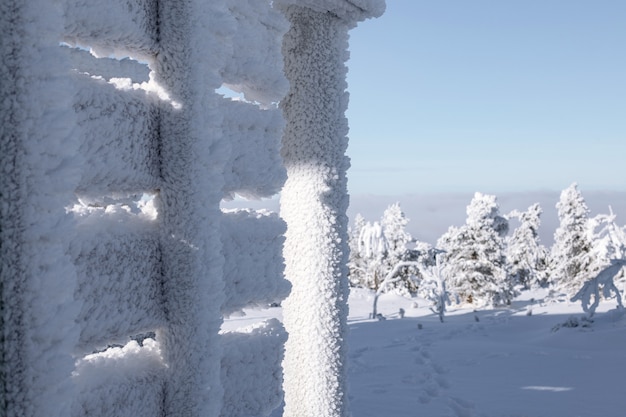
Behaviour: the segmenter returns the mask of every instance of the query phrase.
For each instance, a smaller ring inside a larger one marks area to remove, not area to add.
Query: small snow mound
[[[556,332],[562,328],[579,328],[577,327],[586,328],[590,328],[594,321],[584,316],[579,319],[575,316],[569,316],[565,322],[557,324],[552,328],[552,332]]]

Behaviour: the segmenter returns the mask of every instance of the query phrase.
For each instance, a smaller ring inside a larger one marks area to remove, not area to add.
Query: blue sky
[[[620,0],[473,0],[387,0],[387,11],[382,17],[364,22],[351,31],[349,73],[350,106],[347,115],[350,122],[350,154],[349,189],[351,194],[373,193],[391,195],[440,192],[519,192],[563,189],[576,180],[582,190],[626,190],[626,1]]]

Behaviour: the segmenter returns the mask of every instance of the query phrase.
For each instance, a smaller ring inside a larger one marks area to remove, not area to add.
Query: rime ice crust
[[[284,7],[293,5],[307,8],[320,13],[330,13],[347,22],[354,24],[365,19],[379,17],[384,13],[386,7],[385,0],[292,0],[275,0],[273,3],[279,7]]]
[[[292,25],[283,40],[284,70],[291,88],[281,104],[286,121],[281,153],[287,170],[287,180],[281,194],[281,215],[288,224],[284,254],[286,264],[285,273],[292,284],[292,292],[283,304],[285,326],[290,336],[285,346],[285,417],[313,416],[344,417],[349,415],[346,368],[347,297],[349,292],[347,275],[348,243],[346,210],[348,205],[346,173],[350,162],[346,155],[348,124],[344,115],[348,104],[345,63],[348,58],[348,31],[360,20],[382,14],[385,3],[381,1],[274,1]]]
[[[347,415],[344,344],[347,312],[347,171],[346,70],[348,30],[361,20],[382,14],[385,2],[374,0],[329,1],[185,0],[92,0],[28,1],[6,0],[0,5],[2,37],[1,87],[1,218],[2,252],[1,321],[3,333],[0,384],[6,416],[80,416],[86,414],[143,417],[158,414],[182,416],[230,416],[268,413],[280,403],[285,329],[275,321],[252,329],[220,334],[222,315],[250,306],[281,301],[294,285],[293,297],[286,302],[293,352],[307,344],[317,349],[284,359],[289,370],[306,363],[309,371],[285,384],[290,399],[299,398],[299,388],[316,387],[295,415]],[[278,216],[249,211],[226,213],[219,209],[220,200],[234,196],[269,197],[281,190],[288,169],[289,175],[282,204],[291,242],[286,253],[290,257],[285,270],[293,284],[284,281],[282,249],[286,224]],[[223,86],[244,95],[236,102],[216,93]],[[298,275],[305,272],[324,278],[303,284]],[[283,102],[287,125],[276,103]],[[288,138],[280,152],[283,129]],[[249,391],[238,389],[245,379]],[[281,42],[294,21],[297,25]]]
[[[228,216],[219,209],[221,199],[236,194],[265,198],[279,191],[286,177],[278,150],[284,120],[274,104],[284,96],[288,86],[283,74],[280,42],[288,23],[268,2],[224,0],[212,1],[96,0],[6,1],[0,5],[1,92],[0,192],[1,275],[0,414],[10,416],[59,416],[106,415],[142,417],[158,415],[193,416],[237,415],[223,403],[239,379],[247,376],[245,368],[229,365],[228,382],[223,378],[226,361],[222,344],[236,352],[251,347],[246,357],[258,373],[272,377],[257,381],[258,397],[242,395],[238,400],[242,409],[272,410],[280,403],[282,344],[287,335],[279,324],[270,322],[241,338],[219,333],[223,310],[283,300],[290,286],[283,278],[282,248],[284,224],[277,216],[249,212]],[[214,91],[227,82],[250,101],[234,103]],[[150,332],[156,340],[128,341],[141,332]],[[263,286],[263,294],[255,293],[245,283]],[[149,203],[143,201],[142,193],[152,195]]]
[[[0,172],[0,328],[2,332],[0,339],[0,414],[9,417],[29,415],[67,416],[69,412],[69,401],[56,401],[74,396],[74,387],[69,377],[73,368],[72,349],[78,338],[79,328],[74,322],[80,305],[72,296],[76,285],[76,274],[71,264],[67,251],[74,223],[65,210],[66,203],[73,200],[72,189],[77,186],[80,158],[76,157],[78,138],[73,127],[76,123],[72,108],[73,89],[66,71],[68,64],[66,58],[56,53],[63,20],[58,5],[46,0],[22,1],[3,1],[0,7],[1,52],[0,69]]]
[[[344,342],[346,334],[348,284],[347,279],[347,220],[346,211],[348,204],[346,172],[350,163],[346,155],[348,125],[344,114],[348,102],[345,61],[348,57],[348,31],[350,24],[334,15],[298,5],[283,8],[291,26],[283,41],[285,70],[291,89],[281,104],[287,122],[283,139],[282,155],[289,176],[281,194],[281,213],[288,226],[284,253],[286,265],[285,274],[292,284],[292,292],[283,304],[285,326],[290,335],[286,345],[285,362],[285,416],[306,416],[310,415],[345,416],[349,413],[346,383]]]

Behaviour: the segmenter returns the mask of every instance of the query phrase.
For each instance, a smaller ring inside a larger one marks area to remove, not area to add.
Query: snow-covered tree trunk
[[[0,415],[4,417],[69,416],[74,387],[70,379],[75,362],[71,353],[78,339],[78,327],[75,321],[79,308],[72,298],[76,285],[76,274],[68,255],[69,242],[75,226],[65,208],[74,201],[74,190],[78,182],[75,155],[78,144],[74,128],[75,120],[72,104],[74,90],[69,80],[68,62],[56,52],[63,22],[58,2],[46,0],[3,0],[0,5],[0,183]]]
[[[292,87],[281,104],[287,123],[284,135],[282,153],[288,176],[281,198],[281,214],[288,226],[285,245],[286,277],[292,282],[292,293],[284,303],[284,323],[289,334],[284,361],[285,417],[341,417],[349,415],[346,381],[346,349],[343,343],[346,337],[349,287],[347,278],[348,244],[346,208],[348,204],[346,172],[350,163],[346,156],[348,125],[344,115],[348,102],[345,61],[348,57],[348,32],[365,10],[347,1],[328,1],[311,3],[315,9],[298,5],[305,2],[281,1],[281,7],[292,26],[282,41],[286,76]]]
[[[221,324],[221,307],[223,300],[222,270],[224,261],[221,254],[219,201],[223,182],[222,170],[226,155],[221,148],[221,117],[217,108],[217,97],[212,91],[222,83],[213,71],[219,67],[215,55],[207,62],[207,39],[202,39],[199,25],[210,25],[219,15],[219,2],[213,6],[206,2],[194,0],[161,0],[159,4],[160,44],[154,71],[158,83],[163,86],[171,98],[172,104],[161,109],[160,140],[161,172],[160,208],[163,287],[167,325],[156,337],[162,342],[169,375],[165,387],[164,414],[174,416],[216,416],[220,414],[223,391],[220,381],[220,362],[222,357],[218,332]]]

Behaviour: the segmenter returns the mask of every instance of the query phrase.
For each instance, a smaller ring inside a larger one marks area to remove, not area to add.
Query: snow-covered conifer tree
[[[399,203],[394,203],[387,208],[383,213],[381,220],[381,224],[384,236],[387,243],[387,248],[384,260],[384,266],[387,272],[400,262],[407,261],[417,261],[418,252],[409,249],[408,245],[414,241],[413,237],[404,229],[409,221],[400,207]],[[402,278],[389,288],[395,288],[400,291],[407,291],[413,294],[417,289],[416,283],[412,280],[412,276],[419,273],[416,268],[404,267],[397,274]]]
[[[350,268],[351,282],[355,285],[377,291],[382,281],[386,276],[399,262],[408,261],[416,261],[419,255],[419,251],[409,248],[409,244],[413,242],[413,237],[405,230],[408,220],[397,202],[389,206],[382,215],[380,222],[366,222],[361,218],[354,219],[364,222],[358,226],[360,232],[357,236],[354,232],[351,238],[352,251],[351,255]],[[396,276],[399,277],[386,289],[395,289],[402,292],[414,293],[417,289],[416,283],[413,277],[420,274],[416,267],[402,267]]]
[[[355,217],[353,227],[349,228],[349,249],[350,253],[349,262],[349,276],[350,284],[356,287],[360,286],[364,278],[365,266],[365,261],[360,250],[361,243],[360,238],[363,228],[368,224],[362,215],[359,212]]]
[[[554,244],[551,251],[550,272],[550,278],[557,291],[563,292],[569,297],[573,296],[593,274],[592,267],[593,260],[592,245],[588,230],[589,226],[589,210],[581,193],[578,189],[577,184],[573,183],[561,193],[559,201],[556,206],[560,223],[554,234]]]
[[[385,261],[388,251],[388,243],[382,227],[379,222],[368,222],[363,225],[357,241],[357,250],[358,256],[361,260],[361,279],[358,286],[371,289],[377,290],[379,286],[386,274],[385,267],[386,263]]]
[[[441,253],[437,253],[433,250],[434,263],[420,268],[424,277],[424,278],[420,284],[420,294],[425,298],[433,303],[431,309],[434,313],[438,315],[441,322],[443,323],[447,305],[451,304],[443,270],[443,266],[440,260]]]
[[[510,302],[514,295],[513,285],[506,272],[504,245],[504,237],[508,230],[508,220],[499,214],[499,208],[495,196],[476,193],[473,199],[467,208],[467,219],[466,224],[458,228],[452,226],[439,240],[437,246],[446,252],[441,255],[445,267],[444,272],[449,291],[457,296],[462,301],[480,305],[491,305],[504,304]]]
[[[509,274],[515,283],[522,285],[526,288],[537,287],[542,287],[547,285],[547,259],[548,253],[546,248],[540,244],[538,231],[540,226],[540,218],[542,211],[541,206],[537,203],[530,206],[526,212],[519,212],[515,211],[508,216],[513,217],[517,217],[521,224],[514,230],[512,235],[507,240],[507,251],[506,251]]]
[[[599,270],[609,265],[611,259],[626,259],[626,230],[622,227],[618,226],[616,222],[616,216],[613,212],[611,207],[609,207],[609,214],[600,214],[590,219],[589,224],[589,232],[593,245],[592,249],[594,264],[594,271]]]

